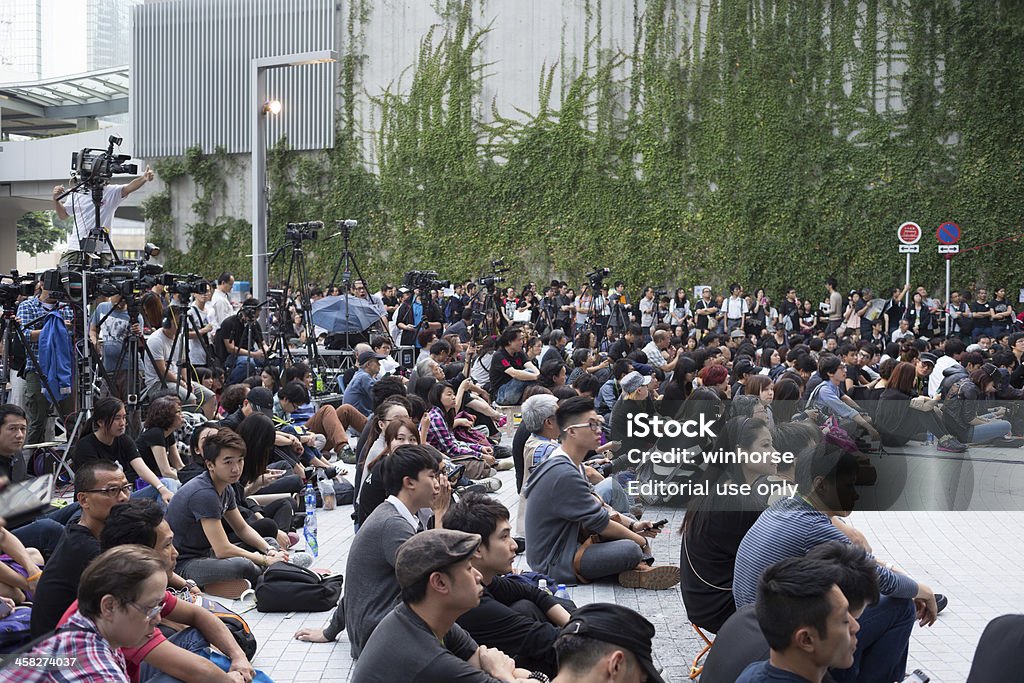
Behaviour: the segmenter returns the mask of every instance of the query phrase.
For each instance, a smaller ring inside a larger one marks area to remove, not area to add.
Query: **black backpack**
[[[287,562],[278,562],[267,568],[260,579],[255,590],[257,610],[261,612],[320,612],[334,609],[337,605],[342,592],[343,578],[341,574],[324,578],[314,572]]]

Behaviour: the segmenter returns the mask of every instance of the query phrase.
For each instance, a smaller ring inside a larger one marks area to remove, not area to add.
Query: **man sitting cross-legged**
[[[430,508],[434,499],[441,491],[439,476],[441,458],[435,448],[423,445],[402,445],[381,461],[375,470],[380,472],[388,498],[373,510],[361,526],[350,547],[345,573],[346,581],[343,603],[338,605],[326,630],[302,628],[293,636],[300,641],[325,642],[334,640],[342,629],[347,629],[353,658],[358,658],[364,646],[378,624],[398,601],[400,590],[394,571],[398,551],[402,544],[426,526],[417,515],[422,508]]]
[[[562,434],[561,446],[534,470],[524,489],[528,504],[526,516],[527,559],[532,568],[565,583],[587,582],[607,577],[617,577],[622,585],[635,588],[666,589],[679,583],[679,567],[665,565],[653,568],[649,540],[661,532],[648,521],[637,522],[610,510],[594,492],[582,469],[583,459],[600,445],[601,422],[596,414],[592,399],[577,397],[564,400],[557,409],[556,419]],[[598,536],[597,542],[582,545],[579,539],[589,535]]]
[[[557,662],[553,646],[561,628],[570,620],[570,612],[547,592],[509,576],[516,553],[516,544],[511,534],[508,509],[494,498],[478,493],[469,493],[450,508],[444,518],[444,528],[479,534],[482,541],[477,553],[471,559],[471,564],[481,574],[484,591],[478,606],[462,614],[457,621],[478,643],[501,650],[514,658],[522,668],[539,670],[552,677],[557,671]]]

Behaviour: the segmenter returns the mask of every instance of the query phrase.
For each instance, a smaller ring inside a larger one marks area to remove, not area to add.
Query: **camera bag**
[[[267,568],[260,579],[255,590],[257,610],[261,612],[320,612],[333,609],[338,603],[342,591],[343,575],[337,574],[325,578],[311,570],[285,562],[278,562]]]

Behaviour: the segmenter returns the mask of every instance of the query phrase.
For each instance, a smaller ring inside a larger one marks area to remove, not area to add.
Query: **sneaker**
[[[470,493],[487,493],[488,491],[485,485],[479,483],[475,483],[467,486],[456,487],[454,491],[455,495],[460,496]]]
[[[356,464],[357,456],[348,443],[341,446],[340,451],[337,451],[341,460],[345,464],[352,465]]]
[[[496,427],[500,428],[504,427],[507,423],[508,419],[507,415],[501,414],[495,421]]]
[[[495,468],[499,471],[507,471],[513,469],[514,464],[511,458],[497,461]]]
[[[495,477],[489,477],[482,479],[474,480],[473,483],[481,485],[484,487],[486,492],[491,493],[498,491],[502,486],[501,480]]]
[[[937,450],[941,452],[958,453],[962,453],[967,451],[967,446],[950,435],[939,438],[937,445]]]
[[[943,594],[935,594],[935,596],[937,607],[937,614],[942,612],[948,604],[948,598]]]
[[[244,579],[233,579],[206,584],[202,589],[204,593],[217,597],[233,600],[239,599],[245,592],[251,590],[251,585],[249,581]]]
[[[627,588],[651,590],[665,590],[680,584],[680,567],[669,565],[661,565],[656,567],[637,568],[620,573],[618,579],[620,585]]]

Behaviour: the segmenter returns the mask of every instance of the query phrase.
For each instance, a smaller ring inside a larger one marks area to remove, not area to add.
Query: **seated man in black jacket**
[[[508,509],[494,498],[478,493],[468,493],[449,509],[443,520],[444,528],[477,534],[483,539],[477,552],[471,559],[472,566],[481,574],[484,591],[479,605],[458,617],[457,621],[479,644],[498,649],[513,657],[518,667],[542,671],[553,678],[557,673],[557,661],[553,645],[562,628],[571,618],[569,609],[576,609],[570,602],[567,608],[548,593],[509,575],[516,552],[516,544],[512,537]]]

